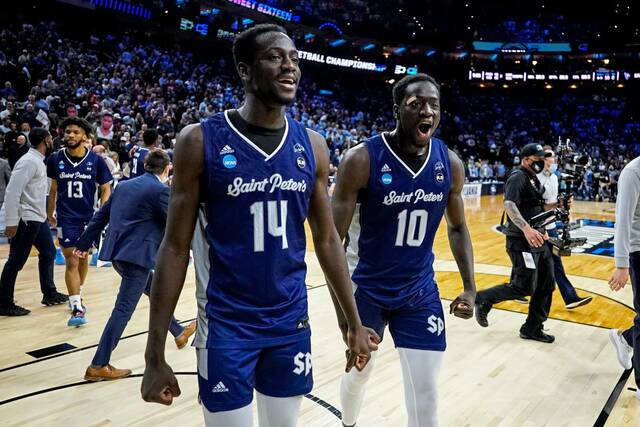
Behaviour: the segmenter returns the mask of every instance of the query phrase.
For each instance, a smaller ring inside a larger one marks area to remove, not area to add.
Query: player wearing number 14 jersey
[[[49,157],[47,165],[47,173],[51,183],[48,205],[48,215],[50,224],[58,228],[58,240],[65,258],[65,280],[69,294],[69,301],[72,313],[67,325],[77,327],[86,323],[85,308],[81,301],[80,290],[86,279],[88,268],[88,259],[81,259],[73,253],[76,242],[93,216],[96,191],[99,185],[100,193],[100,205],[105,204],[111,193],[110,183],[113,179],[104,159],[85,146],[92,131],[92,127],[86,120],[78,118],[67,118],[60,125],[66,146]]]
[[[340,165],[332,201],[334,218],[339,235],[348,241],[347,253],[357,306],[364,326],[372,328],[382,337],[387,324],[400,356],[404,380],[405,395],[409,427],[437,426],[437,376],[445,347],[444,315],[434,274],[433,242],[442,217],[446,215],[450,245],[463,279],[464,291],[451,303],[451,312],[460,317],[471,318],[475,296],[472,247],[465,219],[461,192],[464,181],[464,169],[461,161],[442,141],[432,136],[440,121],[440,88],[433,78],[423,74],[404,77],[393,88],[394,105],[393,110],[397,122],[395,130],[374,137],[350,150]],[[342,421],[345,426],[355,425],[364,395],[364,387],[372,371],[375,351],[371,361],[363,371],[344,374],[341,383]]]
[[[206,426],[253,427],[251,401],[256,393],[260,426],[295,427],[302,398],[312,387],[310,332],[307,304],[305,252],[306,248],[305,222],[308,218],[318,260],[331,281],[347,321],[347,339],[350,352],[347,368],[363,369],[369,357],[369,335],[361,325],[350,286],[346,258],[332,220],[327,189],[329,161],[324,139],[285,114],[285,107],[294,100],[300,76],[297,50],[283,28],[273,25],[258,25],[238,35],[234,43],[234,59],[245,90],[245,100],[241,108],[220,113],[181,132],[175,148],[174,175],[165,236],[159,252],[154,279],[142,395],[145,400],[168,404],[180,393],[175,377],[164,360],[164,343],[170,316],[184,281],[192,238],[199,310],[198,329],[194,345],[197,350],[199,394]]]

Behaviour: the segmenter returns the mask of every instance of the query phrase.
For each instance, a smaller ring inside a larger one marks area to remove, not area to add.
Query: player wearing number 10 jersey
[[[465,291],[451,303],[451,312],[460,317],[471,318],[475,296],[472,247],[465,220],[461,192],[464,182],[464,170],[461,160],[433,135],[440,121],[440,88],[434,79],[424,74],[403,77],[393,88],[396,128],[368,140],[348,152],[339,168],[332,203],[335,223],[340,236],[348,241],[347,253],[357,306],[364,326],[374,329],[381,338],[387,325],[400,355],[404,380],[405,395],[409,427],[437,426],[436,392],[437,376],[445,347],[444,317],[433,267],[433,242],[442,217],[446,214],[450,246],[462,276]],[[355,425],[364,395],[364,387],[371,373],[376,352],[372,352],[372,361],[363,371],[346,373],[341,382],[342,423],[346,426]]]
[[[323,269],[334,285],[334,291],[348,320],[347,334],[350,353],[347,367],[363,368],[369,358],[369,336],[360,323],[350,285],[344,252],[332,221],[327,190],[329,160],[324,139],[285,114],[285,106],[293,102],[300,77],[297,50],[283,28],[273,25],[258,25],[238,35],[233,48],[235,62],[245,90],[245,101],[240,108],[222,113],[182,130],[175,148],[174,177],[165,236],[159,252],[154,279],[142,395],[145,400],[168,404],[179,394],[177,381],[164,359],[164,341],[170,316],[184,281],[192,238],[199,310],[198,331],[194,344],[197,348],[199,393],[207,426],[253,427],[251,403],[256,390],[258,412],[261,426],[295,427],[302,396],[312,388],[310,333],[307,309],[305,252],[306,248],[305,222],[308,218],[317,256]],[[199,227],[193,235],[198,216]]]
[[[67,325],[76,327],[86,324],[85,309],[81,301],[81,288],[85,281],[88,270],[88,259],[81,259],[74,255],[73,250],[76,242],[93,216],[96,191],[99,185],[100,191],[100,205],[105,204],[111,193],[110,183],[113,178],[103,158],[85,147],[92,130],[91,126],[86,120],[78,118],[67,118],[60,125],[66,146],[49,157],[47,165],[47,173],[51,181],[48,209],[49,222],[58,229],[58,240],[65,258],[65,280],[69,293],[69,301],[72,313]]]

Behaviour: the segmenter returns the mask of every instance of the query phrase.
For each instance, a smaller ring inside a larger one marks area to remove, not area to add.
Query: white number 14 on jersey
[[[282,237],[282,249],[288,249],[288,243],[286,233],[287,211],[287,201],[266,201],[267,209],[266,215],[267,217],[267,230],[270,235],[274,237]],[[254,252],[264,252],[265,240],[265,233],[264,228],[265,202],[255,202],[250,207],[250,212],[253,217],[254,233]]]

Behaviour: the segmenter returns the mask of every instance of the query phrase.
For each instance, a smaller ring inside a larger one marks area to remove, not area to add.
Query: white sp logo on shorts
[[[436,334],[436,332],[439,337],[444,330],[444,324],[443,320],[439,317],[434,316],[436,315],[431,315],[428,319],[428,324],[430,326],[426,329],[430,332]]]
[[[295,368],[293,371],[295,374],[300,375],[304,372],[304,376],[308,376],[312,368],[311,358],[311,354],[309,352],[305,353],[299,352],[294,358],[294,362]]]

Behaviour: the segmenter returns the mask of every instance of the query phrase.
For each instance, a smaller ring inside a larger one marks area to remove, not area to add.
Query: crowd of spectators
[[[92,35],[84,39],[66,37],[53,23],[37,23],[5,28],[0,33],[0,138],[3,154],[12,166],[28,145],[26,134],[34,127],[45,126],[54,134],[62,117],[77,115],[85,118],[96,125],[95,144],[105,146],[97,149],[111,160],[109,164],[125,173],[128,159],[128,145],[142,142],[141,134],[147,129],[154,128],[160,133],[164,147],[171,150],[180,128],[241,104],[242,91],[227,51],[212,59],[205,59],[178,46],[166,47],[127,33],[117,36],[106,34]],[[631,115],[630,111],[639,111],[627,99],[615,97],[566,95],[543,98],[532,96],[515,97],[494,92],[474,93],[451,82],[443,82],[442,120],[438,134],[466,161],[468,180],[503,180],[512,166],[518,163],[517,150],[528,142],[554,143],[559,136],[573,140],[578,148],[594,158],[582,181],[576,184],[577,196],[585,198],[615,198],[615,192],[600,190],[606,174],[613,183],[623,165],[637,155],[634,142],[640,137],[640,117]],[[357,94],[355,85],[334,83],[333,95],[321,95],[319,83],[306,71],[296,102],[289,109],[289,114],[326,138],[334,172],[348,147],[394,125],[389,86],[381,82],[368,84],[366,91]]]

